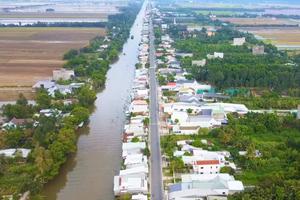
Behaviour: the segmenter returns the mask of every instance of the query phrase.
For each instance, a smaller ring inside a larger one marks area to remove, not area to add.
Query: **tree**
[[[188,114],[192,114],[193,110],[194,109],[188,108],[187,111]]]
[[[135,138],[132,138],[131,142],[136,143],[140,141],[138,137],[133,137]]]
[[[80,105],[81,105],[85,107],[89,107],[93,104],[96,99],[96,93],[91,89],[87,86],[82,86],[84,87],[81,87],[78,93],[78,98]]]
[[[148,127],[150,122],[150,120],[147,116],[143,121],[143,125],[146,127]]]
[[[51,98],[45,90],[41,90],[37,92],[36,101],[38,106],[43,109],[48,108],[50,107],[51,103]]]
[[[234,169],[230,168],[232,167],[225,166],[220,169],[220,173],[226,173],[232,175],[235,173]]]
[[[44,176],[52,167],[53,161],[50,151],[45,149],[45,148],[40,146],[36,146],[34,154],[35,159],[35,163],[38,169],[39,174],[40,176]]]

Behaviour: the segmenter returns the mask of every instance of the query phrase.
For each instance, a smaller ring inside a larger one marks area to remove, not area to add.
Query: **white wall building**
[[[191,174],[187,175],[182,175],[182,183],[173,184],[169,186],[169,193],[168,200],[196,200],[208,198],[211,196],[226,197],[226,196],[234,193],[243,191],[244,187],[241,181],[236,181],[233,176],[231,176],[228,174],[206,174],[208,175],[200,174]]]
[[[240,38],[234,38],[233,41],[233,45],[236,46],[241,46],[246,42],[246,38],[244,37]]]

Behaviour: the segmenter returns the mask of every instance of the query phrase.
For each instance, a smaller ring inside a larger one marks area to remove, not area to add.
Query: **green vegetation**
[[[282,92],[287,92],[288,89],[293,89],[300,86],[300,69],[298,65],[286,65],[290,60],[286,54],[278,51],[276,48],[271,45],[265,45],[266,54],[260,56],[252,55],[251,50],[247,47],[260,43],[252,35],[234,31],[231,28],[225,27],[216,32],[215,36],[209,37],[203,32],[198,33],[196,38],[191,38],[183,40],[178,40],[176,43],[176,48],[180,51],[193,53],[194,57],[182,59],[183,68],[184,67],[193,74],[194,78],[200,81],[208,82],[215,85],[220,88],[237,87],[250,87],[267,88]],[[215,52],[224,52],[224,59],[210,59],[205,66],[200,68],[191,64],[192,59],[201,59],[205,58],[207,54],[211,54]],[[247,45],[239,46],[232,46],[231,42],[234,37],[240,37],[242,36],[246,37]]]
[[[296,109],[299,104],[300,106],[300,98],[298,97],[292,97],[286,96],[288,97],[282,97],[275,93],[273,93],[267,92],[260,96],[251,96],[253,95],[247,96],[236,96],[229,99],[227,101],[231,103],[240,103],[244,104],[250,109]]]

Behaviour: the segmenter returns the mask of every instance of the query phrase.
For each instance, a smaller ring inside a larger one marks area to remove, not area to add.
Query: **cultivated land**
[[[255,18],[247,18],[229,17],[219,17],[218,19],[222,21],[229,22],[238,25],[295,25],[299,24],[295,22],[288,19],[280,19],[263,17]]]
[[[9,13],[5,12],[0,12],[0,19],[8,19],[6,18],[13,19],[22,19],[27,18],[46,19],[51,18],[49,19],[61,18],[65,19],[74,18],[78,19],[78,18],[82,19],[91,18],[95,18],[101,20],[106,20],[108,16],[108,14],[102,13],[66,13],[52,12],[54,13],[48,12],[40,12],[42,13],[34,12],[13,12]]]
[[[17,86],[20,87],[31,87],[37,80],[44,79],[52,75],[52,70],[63,66],[64,61],[62,60],[63,54],[72,48],[80,48],[85,46],[88,44],[89,40],[99,35],[101,36],[105,35],[105,30],[100,28],[19,28],[0,28],[0,88]]]
[[[247,28],[246,30],[249,32],[261,37],[268,42],[270,42],[275,45],[280,45],[295,46],[299,46],[300,48],[300,28]]]

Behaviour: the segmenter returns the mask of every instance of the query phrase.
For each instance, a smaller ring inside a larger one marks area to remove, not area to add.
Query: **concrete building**
[[[202,67],[206,65],[206,59],[201,59],[203,60],[194,60],[192,61],[192,65],[198,66]]]
[[[241,46],[246,42],[246,38],[244,37],[240,38],[234,38],[233,41],[233,45],[236,46]]]
[[[53,70],[53,80],[57,81],[60,80],[68,80],[75,76],[74,71],[72,70],[67,70],[63,68],[58,70]]]

